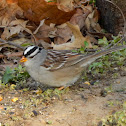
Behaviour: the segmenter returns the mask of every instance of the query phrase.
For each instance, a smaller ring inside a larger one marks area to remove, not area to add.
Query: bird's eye
[[[33,58],[35,56],[32,56],[28,58]]]

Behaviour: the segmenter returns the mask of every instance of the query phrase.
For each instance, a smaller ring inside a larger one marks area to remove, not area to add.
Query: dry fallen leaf
[[[19,98],[15,97],[14,98],[10,100],[13,102],[15,102],[19,100],[17,99]]]
[[[2,95],[1,97],[0,95],[0,101],[4,100],[3,99]]]
[[[85,21],[85,25],[88,31],[91,31],[92,29],[97,32],[101,32],[101,28],[99,24],[98,25],[99,14],[96,8],[94,9],[90,6],[88,6],[88,8],[91,12],[87,17]]]
[[[15,89],[16,85],[15,84],[11,84],[10,89],[13,90]]]
[[[47,48],[49,47],[48,44],[51,44],[50,37],[49,39],[50,35],[50,34],[53,35],[50,33],[54,33],[55,35],[56,29],[57,28],[51,27],[43,23],[41,25],[41,21],[40,24],[36,30],[35,29],[34,35],[37,40],[36,45],[42,44],[46,49]],[[47,47],[46,47],[46,43],[47,43]]]
[[[37,95],[38,94],[42,94],[42,90],[40,89],[35,91]]]
[[[58,9],[62,10],[66,12],[72,11],[74,8],[74,0],[57,0],[57,5]],[[76,2],[79,2],[79,0],[76,0]]]
[[[14,3],[18,2],[18,0],[6,0],[8,4]]]
[[[94,19],[89,19],[91,25],[90,26],[90,30],[92,27],[93,30],[97,32],[101,32],[102,29],[101,28],[99,24],[100,23],[95,22]]]
[[[81,9],[77,9],[75,14],[71,17],[70,22],[72,24],[77,25],[81,28],[80,29],[85,25],[85,20],[89,14],[91,12],[87,9],[83,10]]]
[[[92,46],[89,39],[83,36],[81,32],[80,33],[80,29],[78,25],[73,25],[69,23],[67,23],[67,24],[72,31],[75,38],[76,39],[72,42],[70,42],[66,43],[57,45],[53,43],[52,42],[52,46],[54,50],[69,50],[82,47],[83,46],[84,48],[84,42],[87,41],[89,45],[89,48],[92,48]]]
[[[0,110],[4,109],[1,105],[0,107]],[[0,124],[1,124],[1,123],[0,122]]]
[[[65,25],[64,24],[57,26],[56,36],[57,35],[54,39],[54,43],[57,44],[62,44],[67,42],[71,39],[72,35],[72,31],[71,30],[67,25],[66,23]]]
[[[55,24],[51,25],[50,23],[50,26],[45,24],[44,21],[46,20],[42,20],[40,23],[40,24],[37,29],[36,29],[34,33],[37,40],[37,44],[41,43],[43,46],[43,43],[47,43],[50,44],[51,42],[51,41],[55,44],[61,44],[68,43],[67,45],[73,40],[71,40],[73,37],[72,32],[70,28],[64,23],[65,24],[57,25],[55,27]],[[86,6],[85,8],[81,9],[77,9],[75,14],[74,14],[70,20],[70,23],[75,25],[79,25],[80,30],[85,24],[85,20],[87,16],[88,16],[92,9],[92,7],[90,6]],[[91,41],[87,38],[86,36],[87,40]]]
[[[2,39],[7,39],[12,36],[16,34],[20,34],[19,33],[24,31],[26,29],[26,25],[28,21],[23,21],[25,20],[16,19],[18,20],[14,20],[8,25],[9,26],[5,28],[4,31],[1,36]]]
[[[55,32],[56,30],[56,28],[52,27],[49,26],[44,23],[41,25],[41,21],[40,24],[36,30],[35,29],[34,36],[35,34],[36,38],[40,39],[42,38],[51,37],[49,36],[50,32]]]
[[[0,10],[5,8],[6,6],[7,8],[7,1],[5,0],[0,0]]]
[[[86,81],[85,80],[84,84],[90,85],[90,82]]]
[[[61,24],[66,22],[69,21],[72,16],[75,12],[75,10],[69,12],[65,12],[58,9],[57,7],[58,6],[54,4],[52,5],[47,3],[51,3],[52,2],[47,2],[44,0],[19,0],[18,3],[19,6],[24,10],[24,14],[26,18],[32,21],[39,23],[41,20],[46,19],[45,22],[47,24],[53,23],[56,24]]]
[[[7,4],[6,2],[6,8],[3,4],[3,8],[0,9],[0,27],[3,27],[1,28],[8,26],[11,21],[15,19],[16,15],[21,16],[19,17],[23,17],[23,12],[21,8],[15,3],[11,4]]]

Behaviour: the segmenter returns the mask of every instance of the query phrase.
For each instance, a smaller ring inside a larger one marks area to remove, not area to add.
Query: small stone
[[[39,115],[38,114],[37,111],[34,110],[32,111],[35,116]]]
[[[93,85],[98,81],[93,81],[89,84]]]
[[[120,81],[117,81],[117,84],[120,84]]]
[[[103,89],[103,91],[102,89],[100,93],[102,97],[106,97],[107,95],[107,91]]]
[[[13,112],[9,112],[10,115],[13,115],[15,113]]]
[[[98,122],[97,126],[102,126],[102,121],[101,121],[99,122]]]
[[[126,71],[121,71],[120,75],[122,76],[126,76]]]

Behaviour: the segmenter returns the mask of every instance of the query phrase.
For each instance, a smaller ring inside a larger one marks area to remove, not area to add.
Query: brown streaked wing
[[[43,66],[47,68],[48,70],[52,71],[63,68],[63,67],[67,67],[72,65],[76,63],[77,61],[78,60],[82,58],[83,56],[77,53],[72,53],[71,51],[65,50],[58,51],[54,50],[49,50],[47,55],[48,55],[45,61],[42,65]]]

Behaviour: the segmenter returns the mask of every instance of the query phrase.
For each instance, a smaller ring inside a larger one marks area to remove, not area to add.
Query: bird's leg
[[[57,89],[60,91],[62,90],[66,87],[63,86]]]

